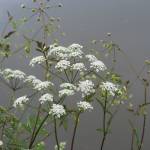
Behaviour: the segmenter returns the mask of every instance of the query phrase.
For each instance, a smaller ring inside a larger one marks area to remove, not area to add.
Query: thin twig
[[[60,150],[59,140],[58,139],[57,126],[57,121],[55,117],[54,118],[54,129],[55,133],[54,131],[55,135],[55,138],[57,146],[57,150]]]
[[[73,132],[72,140],[71,141],[71,150],[73,150],[74,146],[75,137],[77,129],[79,119],[80,113],[81,112],[79,112],[76,117],[75,124]]]

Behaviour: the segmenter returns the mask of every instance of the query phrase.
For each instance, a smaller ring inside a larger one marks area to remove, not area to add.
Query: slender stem
[[[46,68],[45,75],[45,79],[48,80],[49,78],[49,65],[46,54],[44,51],[43,54],[45,59],[45,63],[46,67],[44,68]]]
[[[73,150],[75,138],[76,133],[78,124],[79,116],[80,116],[80,112],[79,112],[76,117],[75,124],[74,128],[73,133],[71,144],[71,150]]]
[[[68,82],[70,82],[69,76],[68,75],[65,69],[64,71],[67,78]]]
[[[75,80],[79,72],[80,71],[77,71],[72,79],[71,83],[73,83]]]
[[[100,148],[100,150],[103,150],[104,145],[106,138],[107,133],[106,128],[106,118],[107,104],[107,92],[106,90],[105,97],[105,101],[103,111],[103,136]]]
[[[55,116],[54,118],[54,125],[55,137],[56,142],[57,146],[57,150],[60,150],[59,140],[58,139],[57,126],[57,122]]]
[[[131,150],[134,150],[134,129],[132,129],[132,130],[131,143]]]
[[[144,115],[143,122],[142,132],[140,145],[139,148],[139,150],[141,150],[143,145],[145,133],[146,123],[146,115]]]
[[[46,136],[41,139],[40,140],[40,141],[44,141],[53,133],[48,133]],[[39,143],[39,141],[36,141],[33,146],[33,147]]]
[[[30,143],[32,143],[32,141],[34,137],[35,132],[37,127],[38,119],[39,121],[40,111],[41,105],[39,105],[37,114],[35,123],[33,131],[31,137]]]
[[[139,148],[137,149],[140,150],[141,150],[143,145],[145,133],[146,125],[146,118],[147,120],[146,115],[145,113],[143,119],[142,132],[141,139]],[[144,94],[144,104],[148,103],[147,102],[147,85],[145,85]]]
[[[29,149],[31,149],[33,145],[38,134],[43,125],[47,119],[49,115],[50,114],[47,114],[41,123],[36,131],[32,140],[29,145]]]

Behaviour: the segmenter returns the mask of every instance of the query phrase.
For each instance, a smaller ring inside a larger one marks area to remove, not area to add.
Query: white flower
[[[0,146],[4,145],[3,144],[3,141],[0,140]]]
[[[16,99],[13,105],[13,107],[17,108],[15,107],[18,107],[16,106],[23,107],[23,104],[29,101],[29,99],[26,95],[21,97],[20,97]]]
[[[107,68],[103,62],[99,60],[91,62],[91,64],[90,68],[92,68],[96,70],[96,72],[103,71],[107,69]]]
[[[67,89],[63,89],[59,91],[59,97],[66,96],[71,96],[75,94],[74,90]]]
[[[75,43],[71,45],[67,48],[74,50],[80,50],[84,47],[83,46]]]
[[[52,95],[48,93],[47,93],[43,95],[42,95],[39,100],[41,104],[42,104],[48,101],[51,102],[53,102],[53,95]]]
[[[33,58],[32,58],[29,64],[30,66],[34,67],[36,63],[37,64],[41,64],[44,63],[46,59],[42,56],[38,56]]]
[[[82,63],[75,63],[77,64],[73,64],[72,67],[73,70],[77,70],[82,71],[86,70],[85,65]]]
[[[66,142],[60,142],[59,146],[60,148],[60,150],[65,150],[66,144]],[[55,146],[55,150],[58,150],[58,148],[56,144]]]
[[[39,91],[44,90],[46,90],[53,85],[53,83],[49,81],[42,81],[36,78],[35,76],[31,75],[30,76],[26,76],[28,77],[23,81],[26,83],[31,83],[34,89]]]
[[[51,51],[48,52],[48,56],[53,56],[59,59],[67,59],[69,56],[70,50],[67,48],[62,46],[58,46],[56,47],[55,47],[49,50]]]
[[[91,62],[97,61],[98,59],[93,55],[89,54],[84,56]]]
[[[51,110],[50,108],[49,114],[57,118],[59,118],[64,115],[66,114],[66,112],[64,108],[64,106],[57,104],[53,104]]]
[[[4,70],[1,72],[1,73],[6,80],[11,79],[20,79],[20,80],[24,79],[26,75],[25,74],[25,73],[19,70],[12,70],[8,68]]]
[[[102,90],[106,90],[106,91],[110,93],[108,94],[112,94],[110,95],[115,96],[115,94],[119,89],[118,90],[118,85],[113,84],[112,82],[106,81],[107,82],[102,82],[102,86],[101,84],[100,87]]]
[[[65,88],[59,91],[59,97],[66,96],[71,96],[75,94],[75,90],[77,90],[77,87],[74,85],[70,83],[63,83],[59,86],[62,88]]]
[[[42,81],[38,79],[34,76],[33,75],[29,75],[29,77],[28,75],[24,81],[26,83],[30,83],[34,86],[35,86],[40,83],[42,82]]]
[[[79,110],[83,110],[83,111],[87,110],[91,111],[93,108],[93,107],[89,102],[83,101],[81,101],[77,103],[77,105],[79,109]]]
[[[48,54],[48,56],[54,56],[59,59],[70,59],[71,57],[75,57],[82,58],[83,53],[81,49],[84,47],[78,44],[73,44],[68,47],[68,48],[61,46],[53,47],[52,45],[52,50],[51,48]]]
[[[42,82],[43,81],[40,82],[34,86],[34,89],[39,91],[44,90],[46,90],[53,85],[53,83],[49,81],[44,81]]]
[[[70,49],[70,55],[68,56],[73,57],[83,58],[82,57],[83,53],[81,49],[84,47],[78,44],[73,44],[69,46],[68,49]]]
[[[69,66],[70,68],[70,62],[66,60],[61,60],[56,64],[55,68],[60,69],[58,70],[62,71],[68,68]]]
[[[63,83],[59,86],[62,88],[64,88],[72,90],[76,90],[77,87],[74,85],[70,83]]]
[[[19,79],[24,79],[25,77],[25,73],[19,70],[14,70],[13,72],[14,78]]]
[[[28,83],[32,82],[34,82],[32,81],[38,78],[34,77],[36,76],[30,75],[29,76],[28,75],[24,81],[25,82],[30,82]]]
[[[84,80],[86,81],[80,81],[78,87],[78,91],[81,91],[82,95],[82,97],[88,96],[95,92],[94,85],[94,83],[93,82],[89,80]]]

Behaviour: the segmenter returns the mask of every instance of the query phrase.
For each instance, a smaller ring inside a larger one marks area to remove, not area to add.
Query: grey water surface
[[[59,0],[63,5],[63,7],[59,9],[54,9],[49,13],[50,15],[60,17],[61,19],[60,25],[62,30],[66,33],[66,37],[60,37],[61,43],[67,46],[72,43],[79,43],[85,46],[91,46],[90,42],[94,39],[99,40],[103,40],[107,32],[111,32],[114,41],[116,41],[125,52],[128,56],[131,62],[122,56],[118,57],[119,64],[117,67],[117,71],[127,80],[131,80],[135,78],[135,73],[130,69],[129,63],[132,63],[138,73],[142,67],[145,59],[149,59],[150,57],[150,0]],[[100,139],[98,133],[95,129],[98,128],[101,123],[101,112],[97,109],[92,112],[84,114],[81,118],[80,124],[78,128],[77,136],[75,146],[75,150],[98,150],[98,146]],[[129,127],[128,118],[132,116],[123,108],[120,111],[115,118],[113,123],[111,135],[108,138],[104,150],[130,150],[131,134],[130,125]],[[30,0],[0,0],[0,28],[5,25],[6,19],[6,11],[8,10],[13,13],[14,16],[18,17],[24,16],[24,13],[20,7],[20,4],[23,2],[30,5]],[[18,68],[25,72],[29,72],[33,70],[27,68],[27,63],[24,63],[25,59],[20,56],[15,56],[6,63],[6,67]],[[135,80],[135,85],[132,90],[133,94],[133,100],[136,105],[143,101],[143,88],[141,84]],[[148,120],[147,125],[144,146],[143,150],[150,150],[149,136],[150,138],[150,120]],[[0,101],[1,105],[7,101],[8,95],[9,90],[2,86],[0,88]],[[136,125],[140,126],[141,121],[135,121]],[[99,51],[101,51],[100,45],[95,47]],[[61,135],[60,135],[64,141],[66,139]],[[109,62],[106,57],[106,63],[110,63]],[[68,138],[71,136],[64,134]],[[29,28],[33,28],[32,24]],[[53,150],[52,146],[49,150]],[[54,144],[53,139],[51,144]],[[37,74],[38,72],[36,69],[35,71]]]

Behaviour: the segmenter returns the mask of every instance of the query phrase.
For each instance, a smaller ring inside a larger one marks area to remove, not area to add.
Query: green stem
[[[57,146],[57,150],[60,150],[59,140],[58,139],[57,126],[57,121],[55,117],[54,118],[54,125],[55,137],[56,142]]]
[[[76,117],[75,124],[74,128],[73,133],[71,144],[71,150],[73,150],[75,138],[76,133],[78,124],[79,116],[80,116],[80,112],[79,112]]]
[[[47,114],[37,129],[32,139],[32,140],[29,145],[29,149],[32,149],[33,145],[38,134],[43,125],[47,119],[49,115],[50,114]]]
[[[134,150],[134,129],[132,129],[132,133],[131,142],[131,150]]]
[[[31,137],[30,144],[29,145],[32,143],[34,136],[37,126],[38,120],[39,120],[40,112],[41,105],[39,105],[37,114],[35,123],[33,131]]]
[[[67,78],[68,82],[70,82],[69,76],[68,75],[65,69],[64,71]]]
[[[107,106],[107,92],[106,90],[105,97],[105,101],[103,111],[103,136],[100,148],[100,150],[103,150],[104,145],[106,138],[107,134],[106,127],[106,120]]]
[[[75,80],[79,72],[80,71],[77,71],[72,79],[71,83],[73,83]]]
[[[143,145],[145,133],[146,125],[146,118],[147,120],[146,115],[145,113],[143,119],[142,132],[141,139],[139,149],[137,150],[141,150]],[[144,94],[144,104],[148,103],[147,102],[147,85],[145,85]]]

